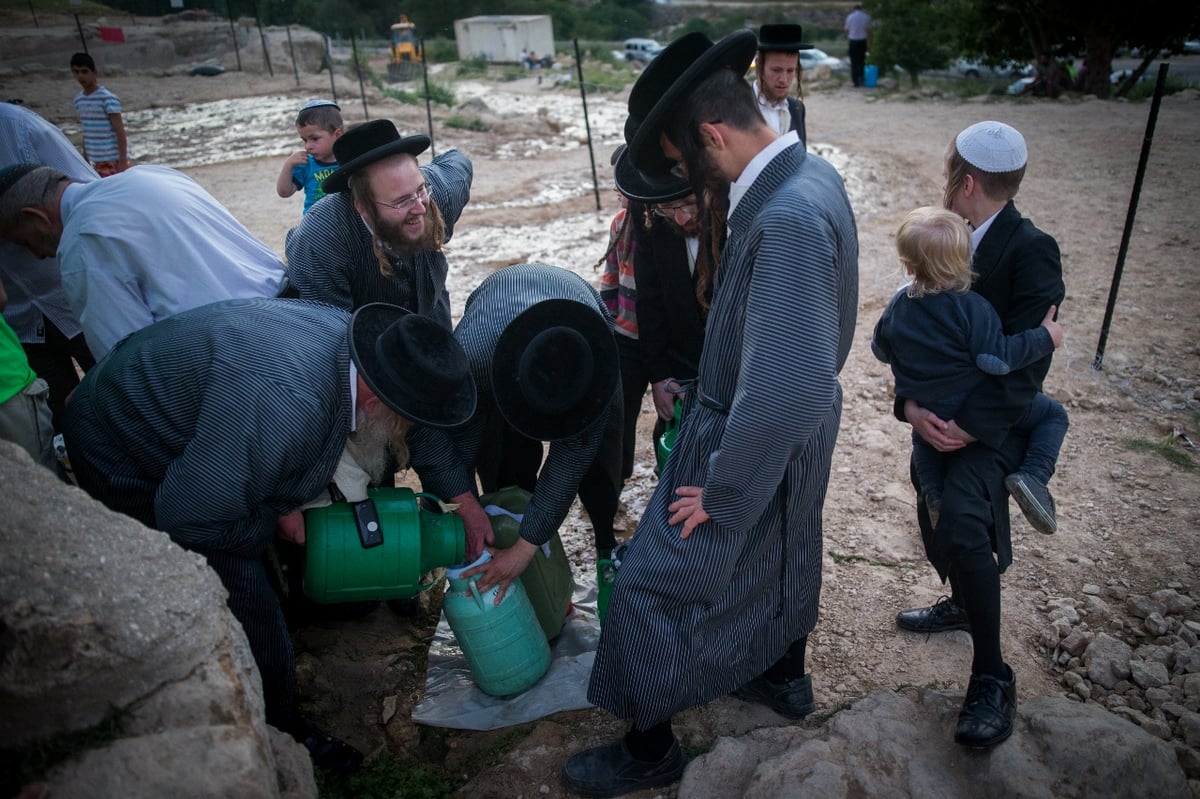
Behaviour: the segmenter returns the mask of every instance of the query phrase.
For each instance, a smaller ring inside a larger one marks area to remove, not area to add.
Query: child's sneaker
[[[1019,471],[1005,477],[1005,485],[1011,495],[1016,501],[1029,523],[1038,531],[1045,534],[1054,534],[1057,528],[1054,501],[1046,485],[1027,473]]]
[[[931,528],[936,528],[940,517],[941,501],[941,494],[939,490],[934,489],[925,493],[924,500],[926,507]]]

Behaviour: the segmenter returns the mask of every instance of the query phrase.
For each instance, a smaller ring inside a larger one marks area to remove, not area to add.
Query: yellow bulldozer
[[[390,81],[404,81],[412,79],[419,74],[424,55],[422,46],[416,32],[416,26],[405,15],[401,15],[399,21],[391,26],[391,36],[390,59],[388,65],[388,76]]]

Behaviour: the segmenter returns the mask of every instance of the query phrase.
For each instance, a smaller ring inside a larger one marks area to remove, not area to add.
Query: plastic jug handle
[[[455,503],[448,503],[444,501],[439,497],[431,493],[423,492],[415,492],[415,497],[423,499],[427,499],[439,507],[441,513],[451,513],[455,511],[459,508],[459,504]]]
[[[478,589],[476,580],[471,580],[468,584],[469,591],[470,591],[481,611],[487,612],[487,609]]]

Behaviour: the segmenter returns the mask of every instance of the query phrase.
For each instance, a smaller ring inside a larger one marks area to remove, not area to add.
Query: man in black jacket
[[[956,726],[955,740],[965,746],[981,748],[996,745],[1011,735],[1016,709],[1015,675],[1004,661],[1000,647],[1000,575],[1012,561],[1006,476],[1016,472],[1027,448],[1027,437],[1010,429],[1042,383],[1050,365],[1050,357],[1001,378],[991,377],[971,395],[954,420],[942,420],[912,401],[897,397],[897,417],[910,423],[927,442],[957,462],[943,490],[940,519],[936,527],[931,526],[924,501],[918,503],[918,518],[928,559],[951,586],[951,596],[930,607],[902,611],[896,618],[899,627],[925,633],[961,629],[971,631],[974,651],[967,696]],[[1061,304],[1065,292],[1059,249],[1054,239],[1021,216],[1012,201],[1026,172],[1027,150],[1022,134],[1002,122],[979,122],[958,134],[946,162],[945,206],[966,218],[972,227],[973,269],[977,276],[971,288],[994,305],[1007,336],[1039,325],[1047,307]],[[1031,498],[1053,515],[1053,500],[1037,491]]]
[[[802,145],[806,145],[806,119],[800,84],[803,74],[798,55],[799,50],[811,49],[813,45],[802,42],[802,26],[791,24],[773,24],[760,26],[758,37],[758,49],[755,64],[755,81],[753,85],[759,108],[769,126],[781,134],[793,130],[797,131]],[[794,81],[797,85],[797,97],[789,95]]]

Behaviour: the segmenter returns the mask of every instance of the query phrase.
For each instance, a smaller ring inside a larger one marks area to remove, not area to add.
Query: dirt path
[[[926,638],[896,632],[895,611],[935,600],[943,590],[922,557],[906,470],[908,431],[892,418],[888,371],[869,354],[870,332],[888,297],[901,282],[891,238],[904,212],[940,199],[942,155],[952,133],[979,119],[1000,118],[1024,132],[1032,157],[1018,206],[1061,245],[1067,290],[1060,317],[1068,338],[1047,380],[1046,391],[1067,405],[1072,423],[1053,486],[1059,509],[1059,534],[1045,538],[1014,517],[1014,564],[1003,577],[1003,645],[1026,697],[1065,692],[1048,669],[1048,652],[1038,643],[1048,598],[1079,595],[1084,583],[1120,584],[1142,593],[1172,585],[1192,590],[1200,557],[1200,485],[1195,451],[1177,442],[1169,446],[1194,464],[1191,470],[1129,443],[1171,441],[1173,429],[1200,441],[1200,280],[1200,238],[1194,223],[1195,198],[1200,189],[1200,97],[1193,91],[1169,97],[1162,105],[1102,371],[1092,366],[1150,105],[1094,101],[1024,102],[873,95],[838,86],[808,92],[810,148],[829,157],[846,177],[860,231],[861,302],[855,343],[842,377],[846,407],[826,505],[826,551],[820,621],[809,646],[819,711],[826,713],[877,688],[916,684],[963,689],[971,647],[965,632]],[[361,620],[308,626],[298,632],[300,678],[307,712],[369,753],[386,752],[406,762],[442,763],[454,780],[474,776],[464,793],[475,797],[562,796],[557,773],[566,755],[621,731],[623,725],[594,710],[560,714],[524,727],[492,733],[447,732],[414,726],[408,715],[423,691],[423,650],[436,619],[436,606],[412,620],[382,607]],[[438,126],[436,147],[460,147],[476,166],[472,198],[449,249],[454,308],[489,271],[509,263],[542,259],[593,277],[615,203],[606,187],[597,212],[587,146],[577,127],[555,115],[578,101],[576,92],[531,79],[488,85],[481,101],[494,111],[434,111],[485,118],[491,130],[475,134]],[[281,251],[286,230],[299,218],[300,205],[279,200],[272,189],[282,155],[241,160],[232,150],[226,163],[187,169],[271,246]],[[301,99],[323,93],[319,78],[297,91],[289,79],[156,77],[139,75],[105,81],[136,109],[239,96],[286,94]],[[691,748],[782,719],[730,698],[681,714],[678,725]],[[35,107],[58,121],[70,121],[68,75],[0,82],[0,95],[40,98]],[[623,97],[590,97],[599,178],[609,186],[608,154],[618,141]],[[624,498],[626,528],[630,533],[653,485],[649,404],[643,409],[641,462]],[[590,531],[574,511],[562,533],[579,569],[589,570]],[[404,130],[424,128],[424,108],[379,102],[371,115],[391,115]],[[290,147],[289,119],[279,121],[280,154]]]

